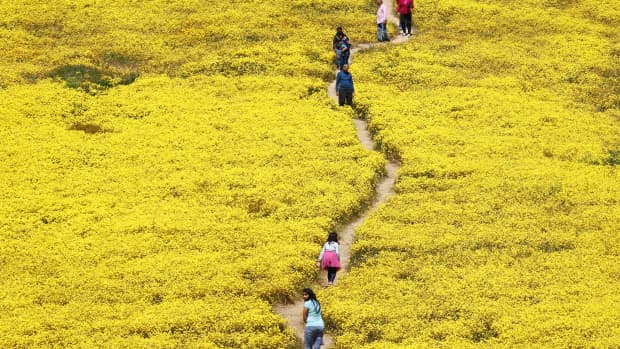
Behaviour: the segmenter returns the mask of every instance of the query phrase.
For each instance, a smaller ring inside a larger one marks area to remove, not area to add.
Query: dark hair
[[[338,237],[336,232],[330,232],[328,236],[327,242],[334,242],[338,243]]]
[[[312,289],[310,288],[305,288],[304,287],[303,292],[309,295],[308,300],[312,301],[320,314],[321,312],[321,307],[320,303],[317,299],[316,295]]]
[[[343,32],[342,27],[338,26],[340,27],[337,27],[336,31],[337,29],[337,32],[342,32],[342,30]]]

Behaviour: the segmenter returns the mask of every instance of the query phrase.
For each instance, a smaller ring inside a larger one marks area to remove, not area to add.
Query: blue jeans
[[[381,41],[389,41],[389,38],[387,30],[387,26],[385,22],[383,23],[378,23],[377,26],[377,30],[378,40]]]
[[[320,349],[321,343],[322,345],[322,340],[324,329],[323,327],[313,326],[306,326],[304,333],[304,349]]]
[[[338,55],[337,59],[338,69],[341,70],[344,64],[348,64],[350,53],[348,49],[345,51],[338,50]]]
[[[342,66],[346,64],[349,64],[349,54],[350,56],[349,50],[345,50],[340,57],[340,61],[338,65],[339,66],[338,69],[342,70]]]

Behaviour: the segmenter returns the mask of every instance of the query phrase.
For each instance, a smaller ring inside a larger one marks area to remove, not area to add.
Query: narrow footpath
[[[336,281],[340,280],[347,274],[349,267],[350,249],[354,239],[356,229],[379,205],[383,203],[394,193],[393,188],[396,181],[399,164],[394,161],[388,161],[385,167],[385,175],[380,180],[375,189],[375,196],[369,208],[337,231],[340,245],[340,260],[343,268],[338,274]],[[299,298],[294,303],[284,304],[274,304],[273,311],[287,320],[288,326],[294,330],[298,338],[299,343],[303,342],[304,326],[302,317],[303,305],[300,288]],[[367,120],[353,119],[359,141],[368,150],[376,151],[372,137],[368,129]],[[363,43],[356,46],[351,50],[350,63],[355,54],[373,47],[386,45],[389,43]],[[398,26],[398,20],[394,15],[392,0],[384,0],[388,13],[388,21]],[[409,37],[398,35],[398,32],[391,35],[389,44],[398,44],[408,41]],[[336,101],[338,99],[335,88],[335,79],[327,88],[327,95]],[[325,271],[317,274],[316,286],[326,286],[326,278]],[[329,333],[325,333],[323,340],[325,349],[332,347],[333,341]]]

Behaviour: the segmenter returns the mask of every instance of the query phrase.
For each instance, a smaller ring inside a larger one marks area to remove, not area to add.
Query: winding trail
[[[337,280],[345,276],[349,270],[350,249],[354,239],[356,229],[379,205],[383,203],[394,193],[393,189],[397,178],[397,172],[399,168],[399,163],[390,159],[385,167],[385,174],[376,185],[374,198],[369,208],[337,231],[340,245],[340,258],[343,269],[338,273]],[[298,300],[293,303],[279,304],[273,304],[273,311],[287,320],[288,326],[294,330],[300,344],[302,341],[305,327],[302,318],[303,302],[300,295]],[[368,121],[361,119],[353,119],[359,141],[368,150],[376,151],[372,137],[368,129]],[[374,47],[387,45],[388,43],[362,43],[351,49],[350,62],[354,55],[361,51]],[[388,11],[388,21],[398,27],[398,20],[393,14],[392,0],[385,0],[385,4]],[[408,37],[392,33],[390,44],[398,44],[408,41]],[[329,97],[337,101],[338,97],[335,88],[335,80],[327,87],[327,93]],[[334,339],[326,332],[323,339],[325,349],[332,347]],[[320,272],[315,284],[326,287],[326,272]]]

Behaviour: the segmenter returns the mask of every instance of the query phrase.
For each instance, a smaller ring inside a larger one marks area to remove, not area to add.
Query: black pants
[[[403,33],[407,34],[411,34],[412,20],[412,14],[410,13],[408,14],[400,14],[400,23]]]
[[[347,89],[341,88],[339,91],[339,95],[338,102],[339,100],[339,105],[342,106],[346,104],[348,105],[352,105],[353,91],[352,89]]]
[[[337,272],[337,268],[333,267],[328,267],[327,270],[328,277],[328,281],[329,283],[333,283],[335,280]]]

